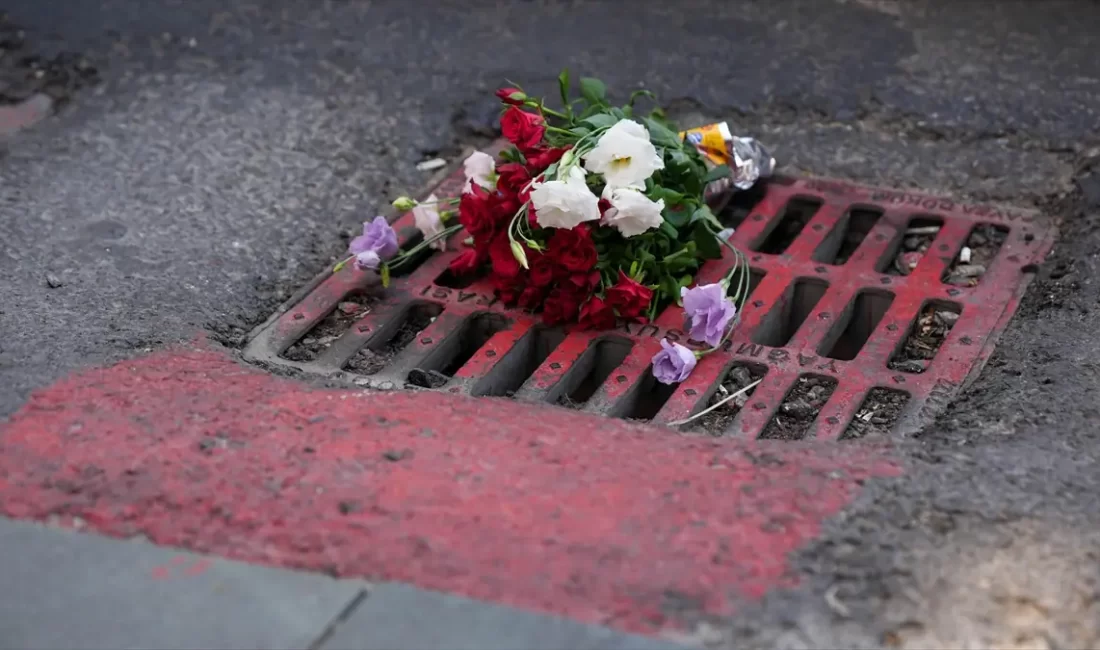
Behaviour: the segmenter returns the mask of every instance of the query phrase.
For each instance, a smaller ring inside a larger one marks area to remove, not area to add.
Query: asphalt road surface
[[[683,123],[719,118],[771,145],[785,170],[1045,210],[1060,221],[1061,237],[979,381],[931,427],[896,446],[907,469],[901,478],[868,480],[858,498],[792,558],[797,583],[746,604],[731,618],[699,616],[685,641],[744,647],[1095,647],[1100,641],[1100,436],[1096,429],[1100,380],[1100,154],[1100,4],[1093,2],[900,2],[885,0],[571,2],[195,0],[3,0],[9,30],[26,40],[0,71],[9,102],[43,91],[57,103],[53,116],[3,141],[0,183],[0,418],[14,414],[33,392],[81,368],[102,365],[193,339],[201,330],[230,347],[338,254],[355,226],[427,179],[415,164],[493,137],[494,88],[507,77],[549,95],[560,67],[600,77],[622,94],[644,84],[659,94]],[[36,57],[46,72],[28,83],[26,55]]]

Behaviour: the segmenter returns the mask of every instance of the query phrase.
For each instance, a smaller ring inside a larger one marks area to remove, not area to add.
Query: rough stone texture
[[[1063,219],[1063,236],[981,381],[938,425],[898,447],[908,466],[906,478],[869,483],[862,498],[796,559],[804,582],[799,589],[770,595],[732,620],[700,620],[692,640],[741,647],[925,646],[1086,647],[1100,642],[1096,578],[1096,495],[1097,283],[1097,108],[1100,104],[1100,65],[1093,46],[1100,5],[1093,2],[893,2],[888,0],[772,2],[635,2],[627,12],[611,2],[439,2],[428,16],[416,2],[182,2],[9,0],[8,10],[45,51],[76,48],[100,62],[104,85],[80,93],[58,117],[8,140],[0,172],[0,349],[0,413],[13,413],[31,391],[73,370],[184,338],[207,326],[230,344],[341,249],[340,234],[421,178],[413,165],[491,128],[485,92],[506,76],[548,93],[560,64],[603,76],[613,88],[628,89],[643,80],[671,101],[677,115],[720,116],[774,144],[778,158],[797,171],[1043,207]],[[638,33],[654,34],[651,51],[638,55]],[[46,287],[47,272],[65,281],[61,288]]]

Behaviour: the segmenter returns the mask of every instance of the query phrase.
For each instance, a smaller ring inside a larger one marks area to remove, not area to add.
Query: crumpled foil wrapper
[[[705,189],[704,196],[708,204],[725,203],[734,191],[751,189],[759,179],[771,177],[776,167],[776,161],[762,144],[754,138],[733,136],[726,122],[721,122],[687,130],[681,133],[681,137],[694,146],[711,166],[726,165],[732,170],[730,176],[711,182]]]

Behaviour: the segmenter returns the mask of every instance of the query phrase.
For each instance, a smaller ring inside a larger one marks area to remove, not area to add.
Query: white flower
[[[425,240],[441,232],[444,228],[438,209],[436,196],[432,194],[422,203],[417,204],[412,210],[415,225],[423,234]],[[446,240],[441,238],[433,242],[429,246],[441,250],[445,250]]]
[[[656,171],[665,168],[662,159],[651,142],[646,128],[640,124],[631,120],[623,119],[611,127],[602,135],[593,149],[583,156],[585,167],[591,172],[603,174],[608,187],[627,187],[644,188],[645,182]]]
[[[571,167],[565,180],[557,180],[534,184],[531,194],[531,202],[536,212],[536,220],[541,227],[570,229],[583,222],[600,219],[600,211],[597,198],[585,184],[585,171],[575,166]]]
[[[490,190],[494,189],[496,184],[496,177],[493,157],[480,151],[475,151],[463,163],[466,180],[463,193],[473,193],[472,185],[475,183],[485,189]]]
[[[604,219],[607,224],[616,228],[625,237],[631,237],[660,226],[663,221],[662,212],[664,208],[664,200],[653,201],[640,192],[627,188],[618,188],[611,191],[609,195],[609,201],[612,207],[605,212]]]

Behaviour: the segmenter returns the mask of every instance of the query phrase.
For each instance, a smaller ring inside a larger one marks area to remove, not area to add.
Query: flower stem
[[[412,256],[427,247],[434,242],[439,240],[448,238],[463,227],[460,223],[448,227],[432,236],[423,240],[415,246],[406,251],[403,251],[386,262],[391,270],[400,266],[408,262]]]
[[[693,421],[709,413],[755,387],[764,380],[760,379],[744,387],[704,410],[696,414],[685,419],[668,423],[668,426],[680,426]]]

